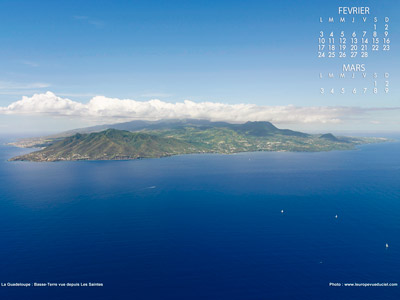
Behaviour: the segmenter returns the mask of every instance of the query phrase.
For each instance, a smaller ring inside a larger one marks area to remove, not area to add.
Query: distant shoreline
[[[249,122],[242,124],[232,124],[224,122],[214,122],[199,120],[151,123],[134,123],[130,122],[112,125],[116,128],[109,128],[102,131],[86,129],[80,130],[84,132],[63,133],[53,136],[25,139],[8,144],[13,146],[25,148],[36,148],[37,150],[26,154],[10,158],[9,161],[36,161],[41,162],[64,161],[132,160],[147,158],[159,158],[177,155],[214,153],[221,154],[228,154],[252,152],[324,152],[336,150],[351,150],[362,144],[386,142],[390,140],[385,138],[336,136],[330,133],[320,134],[311,134],[285,129],[279,129],[269,122]]]

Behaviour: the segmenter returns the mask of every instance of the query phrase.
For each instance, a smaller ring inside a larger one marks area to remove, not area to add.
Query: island
[[[27,154],[11,158],[10,161],[29,161],[44,162],[90,160],[128,160],[144,158],[157,158],[182,154],[211,153],[230,154],[242,152],[267,151],[274,151],[311,152],[354,149],[357,145],[388,141],[384,138],[365,138],[336,136],[330,133],[320,134],[311,134],[285,129],[280,129],[269,122],[247,122],[243,124],[233,124],[225,122],[214,122],[202,120],[171,120],[169,121],[136,121],[78,129],[56,135],[45,137],[26,139],[13,143],[14,146],[40,149]]]

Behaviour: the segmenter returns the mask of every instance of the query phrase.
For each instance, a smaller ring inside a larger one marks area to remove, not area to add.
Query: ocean
[[[357,150],[314,153],[259,152],[230,155],[184,155],[165,158],[128,161],[92,161],[47,163],[7,162],[10,157],[30,151],[5,145],[2,139],[0,150],[0,283],[75,283],[79,286],[0,287],[0,299],[282,299],[400,299],[400,286],[343,286],[347,284],[400,283],[400,142],[359,146]],[[80,286],[89,283],[100,283],[104,286]]]

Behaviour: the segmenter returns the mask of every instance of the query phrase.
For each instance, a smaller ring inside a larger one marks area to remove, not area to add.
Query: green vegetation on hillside
[[[295,131],[280,129],[268,122],[250,122],[243,124],[220,123],[194,124],[177,124],[144,128],[139,131],[130,131],[114,129],[109,129],[99,132],[92,132],[83,134],[79,133],[63,138],[58,137],[48,141],[44,149],[10,159],[13,160],[44,161],[79,160],[114,160],[162,157],[181,154],[198,153],[219,153],[226,154],[255,151],[316,151],[349,150],[360,144],[384,141],[386,139],[338,137],[331,134],[311,135]]]

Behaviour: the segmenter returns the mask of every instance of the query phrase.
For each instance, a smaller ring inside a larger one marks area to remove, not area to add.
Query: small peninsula
[[[9,161],[33,161],[40,162],[90,160],[127,160],[143,158],[157,158],[181,154],[210,153],[230,154],[242,152],[271,151],[313,152],[339,150],[350,150],[361,144],[383,142],[388,140],[383,138],[370,138],[338,137],[330,133],[322,134],[311,134],[285,129],[279,129],[269,122],[249,122],[242,124],[234,124],[223,122],[212,122],[203,120],[151,121],[137,121],[79,129],[52,136],[21,140],[12,144],[19,147],[40,148],[40,150],[12,158]]]

